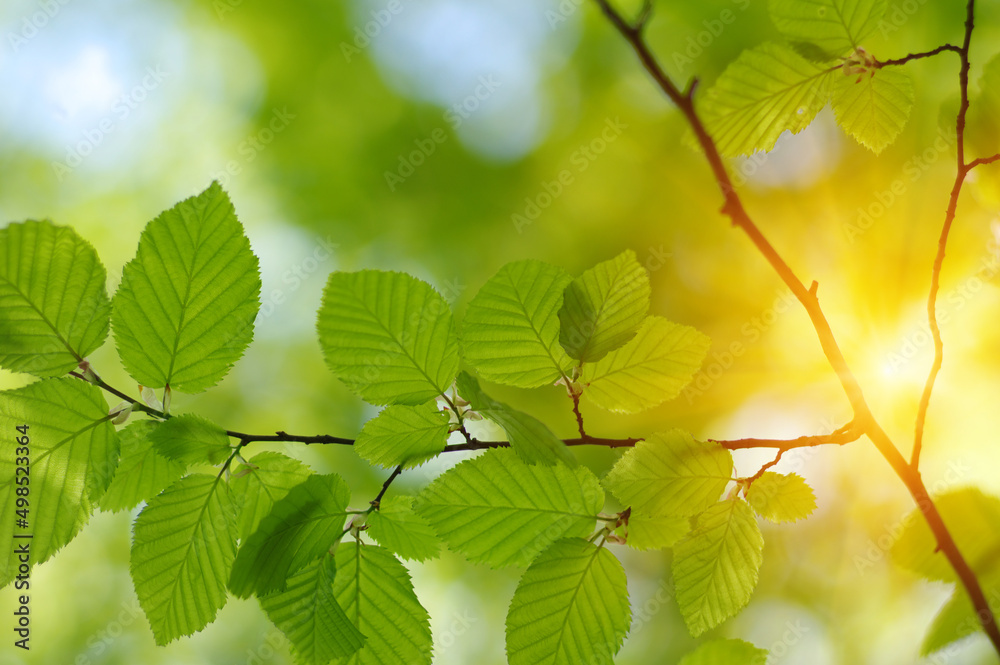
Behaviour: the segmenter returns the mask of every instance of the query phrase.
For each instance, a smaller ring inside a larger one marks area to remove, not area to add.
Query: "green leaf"
[[[716,503],[732,476],[732,457],[730,452],[718,444],[698,441],[689,434],[680,430],[672,430],[665,433],[653,435],[623,454],[604,480],[604,486],[625,505],[629,505],[637,512],[651,515],[684,517],[696,514]]]
[[[832,86],[832,106],[840,126],[860,143],[877,154],[894,141],[906,124],[914,102],[914,93],[912,81],[908,74],[898,67],[868,70],[858,75],[837,75]]]
[[[105,286],[106,272],[93,247],[69,227],[56,226],[46,220],[11,224],[0,230],[0,367],[43,377],[62,375],[75,368],[84,358],[103,344],[109,329],[110,305]]]
[[[389,469],[401,464],[406,468],[416,467],[440,453],[445,447],[449,434],[449,415],[438,409],[434,402],[419,406],[397,405],[388,406],[377,416],[364,425],[354,445],[356,452],[364,459],[373,464]]]
[[[660,317],[650,316],[645,321],[635,337],[623,347],[610,353],[598,362],[584,366],[581,378],[586,387],[584,393],[587,398],[602,408],[621,413],[634,413],[654,407],[677,396],[699,369],[710,346],[710,339],[693,328],[673,323]]]
[[[921,646],[921,655],[926,657],[955,642],[982,630],[976,612],[964,587],[958,586],[935,617],[925,636]],[[1000,569],[994,568],[991,574],[979,578],[989,605],[995,615],[1000,614]]]
[[[232,446],[225,430],[204,418],[193,414],[184,414],[167,419],[150,433],[150,439],[157,452],[166,458],[187,464],[209,463],[214,465],[225,461],[232,452]]]
[[[420,561],[436,558],[439,553],[440,541],[435,532],[423,517],[413,511],[414,496],[393,496],[382,500],[378,510],[371,513],[367,520],[368,529],[367,533],[382,546],[405,559]]]
[[[934,497],[934,502],[943,520],[967,562],[976,573],[983,573],[989,571],[1000,548],[1000,533],[996,527],[1000,522],[1000,499],[986,494],[976,488],[964,488]],[[905,527],[892,548],[893,560],[901,567],[931,580],[950,582],[958,581],[956,575],[943,553],[937,551],[937,542],[918,508],[904,518],[903,523]]]
[[[345,483],[338,475],[311,475],[302,483],[294,487],[280,500],[275,503],[271,511],[260,523],[258,529],[243,542],[232,569],[229,586],[234,595],[244,598],[252,594],[260,596],[273,591],[284,589],[286,582],[291,575],[329,550],[343,535],[350,493]]]
[[[805,59],[788,46],[766,43],[743,52],[720,76],[712,88],[700,99],[699,110],[706,128],[722,154],[727,156],[748,155],[759,150],[770,150],[784,130],[795,134],[806,128],[827,101],[828,70]]]
[[[759,478],[753,482],[746,494],[748,502],[758,515],[773,522],[793,522],[807,517],[816,509],[816,500],[812,490],[802,477],[794,473],[785,475],[767,471]]]
[[[739,499],[729,499],[718,503],[698,516],[694,530],[675,546],[672,569],[678,606],[691,634],[696,637],[733,616],[747,604],[757,583],[759,569],[762,562],[763,539],[752,511],[746,503]]]
[[[164,457],[157,452],[150,441],[150,435],[159,426],[159,422],[146,420],[133,422],[119,433],[121,452],[121,458],[111,482],[99,503],[101,510],[116,512],[122,510],[131,510],[140,502],[151,498],[181,478],[187,468],[184,464]]]
[[[452,314],[447,303],[429,284],[403,273],[368,270],[353,273],[337,272],[331,274],[325,288],[317,325],[320,342],[328,367],[347,387],[372,404],[420,404],[445,392],[454,380],[459,364],[459,348]]]
[[[491,449],[481,456],[463,462],[440,476],[420,493],[415,506],[417,513],[425,518],[451,549],[464,555],[471,561],[486,563],[492,567],[525,566],[552,543],[563,537],[588,536],[594,528],[596,518],[603,505],[604,497],[597,478],[585,467],[570,468],[564,465],[545,466],[524,464],[511,449]]]
[[[261,284],[256,256],[252,252],[229,197],[215,181],[203,193],[182,201],[150,222],[141,235],[136,256],[124,267],[121,285],[113,300],[112,324],[117,347],[126,370],[142,385],[158,388],[168,385],[182,392],[197,393],[218,383],[243,353],[253,337],[253,323],[258,311]]]
[[[343,543],[336,551],[337,574],[334,583],[334,591],[338,602],[354,624],[366,638],[365,646],[348,660],[344,661],[345,665],[383,665],[401,663],[408,665],[430,665],[432,641],[428,615],[415,595],[407,570],[393,555],[383,548],[356,543]]]
[[[768,652],[742,640],[730,639],[712,641],[701,644],[698,648],[684,656],[678,665],[765,665],[768,659]]]
[[[506,621],[506,644],[509,665],[575,665],[579,663],[609,663],[621,647],[631,621],[631,617],[625,573],[620,562],[608,551],[577,537],[558,541],[538,556],[524,574],[513,596]]]
[[[301,462],[276,452],[262,452],[234,470],[231,485],[236,503],[239,507],[238,528],[240,537],[243,542],[257,530],[260,523],[271,511],[275,503],[284,498],[291,489],[303,482],[312,474],[309,468]]]
[[[532,416],[492,399],[481,390],[477,379],[463,371],[458,375],[457,384],[459,395],[468,401],[473,410],[503,428],[507,435],[511,446],[521,459],[527,463],[550,465],[562,462],[570,466],[576,466],[577,462],[563,441],[554,435],[545,424]]]
[[[5,586],[17,575],[19,562],[14,543],[14,534],[32,534],[28,564],[32,566],[45,561],[73,539],[88,520],[94,506],[111,482],[119,456],[119,438],[108,416],[108,406],[97,386],[69,377],[41,380],[18,389],[0,392],[0,430],[4,437],[4,445],[0,446],[0,542],[6,547],[0,574],[0,586]],[[29,500],[28,528],[16,527],[18,490],[28,486]],[[28,455],[17,450],[25,444],[14,438],[21,436],[15,427],[27,425]],[[16,468],[30,467],[30,485],[18,484]],[[18,457],[28,457],[18,465]]]
[[[325,556],[309,564],[289,579],[286,590],[266,595],[260,599],[260,604],[270,619],[289,639],[296,662],[312,665],[328,665],[332,659],[351,655],[361,649],[365,642],[365,638],[354,625],[337,602],[333,587],[335,567],[333,557]]]
[[[876,30],[887,9],[887,0],[769,0],[768,9],[773,22],[780,32],[792,43],[805,42],[816,47],[828,55],[827,60],[844,55],[858,47],[862,41]]]
[[[627,532],[627,545],[639,550],[666,549],[674,546],[676,542],[685,536],[690,532],[690,518],[671,516],[649,516],[633,511],[629,517]]]
[[[595,362],[630,340],[646,315],[650,302],[650,288],[648,272],[639,264],[633,251],[627,250],[613,259],[600,263],[571,282],[565,289],[563,305],[558,314],[561,324],[559,341],[570,356],[583,362]]]
[[[572,279],[563,269],[536,260],[525,260],[506,264],[496,275],[487,282],[469,304],[462,328],[462,341],[464,357],[477,371],[480,376],[489,381],[525,388],[532,388],[552,383],[568,372],[573,363],[559,343],[559,311],[563,304],[563,293]]]
[[[236,552],[236,516],[228,486],[217,476],[198,474],[184,477],[150,501],[135,521],[130,569],[136,593],[150,624],[156,643],[161,646],[179,637],[197,632],[213,621],[217,612],[227,602],[226,583]]]

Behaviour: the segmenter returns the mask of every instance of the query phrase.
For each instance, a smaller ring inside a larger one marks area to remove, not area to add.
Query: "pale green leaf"
[[[708,132],[715,141],[719,152],[727,156],[747,155],[760,150],[770,150],[783,132],[788,131],[795,134],[806,128],[826,103],[829,70],[807,60],[789,47],[772,43],[766,43],[743,52],[720,76],[712,87],[700,99],[698,109]]]
[[[0,367],[43,377],[62,375],[73,369],[88,355],[102,345],[108,334],[111,307],[106,290],[106,272],[93,247],[71,228],[54,225],[47,221],[27,221],[22,223],[13,223],[0,230]]]
[[[397,495],[383,499],[378,509],[370,514],[367,520],[368,534],[381,545],[402,558],[419,561],[423,561],[437,557],[440,549],[440,540],[425,519],[413,510],[414,497]]]
[[[977,614],[964,587],[959,584],[935,617],[925,636],[921,646],[921,656],[928,656],[959,640],[963,639],[982,630]],[[1000,614],[1000,569],[995,567],[990,575],[981,575],[979,580],[990,607],[995,615]],[[999,561],[994,565],[1000,565]]]
[[[768,0],[768,10],[773,22],[786,39],[795,44],[803,42],[815,47],[825,54],[827,61],[848,54],[860,45],[864,39],[874,33],[887,8],[888,0]]]
[[[343,536],[350,493],[345,483],[338,475],[312,475],[289,491],[283,498],[276,502],[268,515],[261,520],[257,530],[242,543],[234,564],[228,587],[236,596],[245,598],[252,594],[261,595],[284,588],[288,577],[329,550]]]
[[[757,583],[759,569],[762,562],[763,539],[752,511],[746,503],[739,499],[729,499],[718,503],[697,517],[694,530],[675,546],[672,569],[678,606],[692,636],[698,636],[733,616],[747,604]]]
[[[1000,499],[986,494],[976,488],[963,488],[934,497],[934,502],[944,522],[969,565],[975,572],[984,572],[990,569],[1000,548]],[[937,548],[937,542],[919,509],[915,509],[902,520],[904,528],[892,549],[892,557],[899,566],[931,580],[951,582],[957,581],[956,575],[946,558]]]
[[[168,385],[182,392],[197,393],[218,383],[243,353],[253,337],[253,323],[258,311],[261,284],[257,258],[253,253],[229,197],[215,181],[203,193],[184,200],[151,221],[141,235],[136,256],[124,267],[121,284],[113,300],[112,324],[117,347],[126,370],[142,385],[158,388]]]
[[[639,264],[633,251],[627,250],[613,259],[600,263],[571,282],[564,291],[563,305],[558,313],[561,325],[559,340],[568,355],[582,362],[595,362],[611,351],[623,345],[631,339],[648,312],[650,301],[650,286],[648,272]]]
[[[666,549],[674,546],[676,542],[685,536],[690,532],[690,518],[686,517],[666,516],[650,516],[632,511],[628,519],[627,534],[627,545],[639,550]]]
[[[576,665],[580,663],[610,663],[620,648],[629,628],[631,617],[625,573],[620,562],[607,550],[577,537],[558,541],[538,556],[522,577],[511,601],[506,623],[506,647],[509,665]]]
[[[704,643],[681,659],[679,665],[765,665],[768,659],[768,652],[742,640],[730,639],[716,640]]]
[[[187,464],[207,463],[212,464],[221,464],[232,452],[232,445],[224,429],[204,418],[193,414],[184,414],[168,419],[150,433],[150,440],[159,454],[166,458]]]
[[[572,279],[563,269],[536,260],[524,260],[507,264],[485,284],[469,304],[462,327],[463,356],[484,380],[525,388],[531,388],[549,384],[565,375],[573,363],[559,343],[559,311],[563,304],[563,293]]]
[[[459,395],[468,401],[473,410],[503,428],[512,447],[521,459],[530,464],[541,464],[550,465],[561,462],[574,467],[577,462],[563,441],[554,435],[544,423],[530,415],[512,408],[505,404],[492,399],[481,390],[477,379],[463,371],[458,375],[457,384]]]
[[[593,531],[596,518],[603,505],[604,497],[597,478],[585,467],[570,468],[561,464],[550,466],[525,464],[511,449],[491,449],[481,456],[465,461],[440,476],[420,493],[415,506],[417,513],[425,518],[451,549],[464,555],[471,561],[485,563],[493,567],[510,566],[525,566],[556,540],[564,537],[587,536]]]
[[[732,476],[732,457],[729,451],[715,443],[697,441],[689,434],[680,430],[673,430],[651,436],[623,454],[604,480],[604,486],[625,505],[629,505],[637,512],[652,515],[683,517],[694,515],[716,503]]]
[[[111,482],[119,457],[119,438],[108,416],[108,406],[98,387],[74,378],[43,379],[18,389],[0,392],[0,429],[4,442],[0,449],[0,541],[5,548],[0,571],[0,586],[6,586],[18,572],[18,556],[15,552],[15,534],[32,534],[28,564],[32,566],[47,560],[74,538],[87,521],[95,505]],[[29,487],[28,528],[17,527],[17,488]],[[23,439],[19,444],[17,426],[27,426],[28,450],[23,450]],[[17,467],[30,467],[30,476],[15,472]],[[30,477],[30,484],[15,481],[19,478]]]
[[[213,621],[217,612],[227,602],[226,585],[236,552],[236,514],[228,486],[218,476],[199,474],[183,478],[149,501],[135,522],[130,568],[136,594],[150,624],[156,643],[162,645],[182,636],[197,632]]]
[[[449,434],[449,415],[438,409],[434,402],[419,406],[395,405],[388,406],[377,416],[364,425],[354,445],[356,453],[369,462],[388,469],[401,464],[406,468],[416,467],[441,452],[445,447]]]
[[[368,270],[353,273],[335,272],[330,275],[325,288],[317,324],[320,342],[328,367],[347,387],[372,404],[420,404],[445,392],[453,381],[459,365],[459,348],[452,314],[447,303],[429,284],[403,273]]]
[[[840,126],[860,143],[877,154],[894,141],[905,125],[910,114],[914,100],[913,84],[909,75],[898,66],[867,71],[860,74],[845,75],[837,73],[832,86],[832,106]]]
[[[334,583],[335,598],[356,627],[367,639],[362,649],[349,658],[340,662],[346,665],[387,665],[401,663],[408,665],[430,665],[432,641],[428,615],[417,599],[407,570],[391,553],[380,547],[363,545],[359,542],[344,542],[336,551],[337,572]]]
[[[816,509],[816,500],[812,490],[802,477],[794,473],[785,475],[767,471],[753,482],[746,494],[747,501],[758,515],[773,522],[793,522],[807,517]]]
[[[120,432],[121,457],[111,483],[99,502],[101,510],[114,512],[133,509],[138,503],[154,496],[181,478],[187,465],[164,457],[157,452],[150,441],[150,435],[160,424],[155,421],[143,420],[132,423]]]
[[[305,481],[312,474],[308,467],[301,462],[276,452],[261,452],[234,470],[231,485],[236,502],[239,507],[238,526],[240,538],[244,541],[255,531],[266,515],[270,513],[275,503],[285,497],[292,488]]]
[[[635,337],[624,346],[610,353],[598,362],[585,365],[580,380],[585,386],[584,395],[598,406],[615,412],[634,413],[657,406],[665,401],[676,397],[700,367],[710,345],[710,339],[693,328],[673,323],[660,317],[650,316],[644,322]]]
[[[332,659],[347,656],[356,652],[364,645],[365,639],[338,604],[333,587],[335,568],[333,556],[326,555],[309,564],[289,579],[286,590],[266,595],[260,599],[260,604],[270,619],[289,639],[296,662],[302,665],[328,665]]]

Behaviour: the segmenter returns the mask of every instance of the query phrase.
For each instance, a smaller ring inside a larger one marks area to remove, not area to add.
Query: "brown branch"
[[[906,486],[936,538],[939,550],[946,556],[969,595],[983,628],[996,650],[1000,654],[1000,631],[976,576],[962,555],[929,495],[917,469],[909,464],[873,416],[857,380],[849,368],[815,295],[808,291],[750,218],[734,188],[715,144],[694,109],[693,94],[682,94],[662,69],[643,39],[641,27],[629,23],[605,0],[595,0],[600,9],[631,46],[646,70],[665,94],[684,114],[704,153],[723,196],[722,212],[729,217],[734,225],[742,229],[803,306],[810,318],[828,362],[837,375],[854,411],[854,422],[869,438]],[[969,0],[966,27],[965,54],[971,37],[974,0]],[[967,68],[963,59],[963,68],[967,82]]]
[[[773,459],[762,466],[754,475],[749,477],[744,480],[745,484],[744,487],[749,488],[752,484],[752,483],[761,478],[766,471],[779,463],[784,453],[786,452],[785,449],[778,449],[777,453]]]
[[[976,167],[990,164],[995,162],[1000,161],[1000,153],[988,157],[982,158],[978,158],[973,160],[967,164],[968,170],[971,170]]]
[[[380,503],[393,481],[400,475],[403,469],[403,465],[398,465],[393,471],[383,484],[378,494],[373,501],[371,501],[372,508],[377,510],[380,505]]]
[[[900,58],[883,61],[875,60],[875,68],[881,68],[889,66],[896,66],[905,64],[914,60],[931,57],[947,51],[951,51],[957,53],[963,53],[960,47],[950,44],[946,44],[929,51],[918,53],[912,53]]]
[[[804,436],[789,440],[749,438],[734,440],[720,440],[710,439],[708,440],[717,443],[730,450],[736,450],[760,448],[773,448],[783,452],[796,448],[811,447],[830,444],[843,445],[858,440],[863,434],[862,430],[853,423],[850,424],[830,434],[810,436]]]
[[[957,213],[958,200],[970,167],[965,161],[965,149],[964,142],[967,114],[969,106],[968,86],[970,65],[969,52],[974,24],[974,0],[968,1],[963,44],[959,51],[961,62],[959,75],[961,100],[956,120],[957,156],[956,176],[950,195],[932,269],[931,283],[927,303],[927,316],[934,344],[935,356],[921,395],[915,424],[914,439],[910,463],[914,469],[918,470],[927,413],[936,379],[943,363],[943,342],[936,314],[936,304],[940,286],[940,277],[945,257],[950,231]]]

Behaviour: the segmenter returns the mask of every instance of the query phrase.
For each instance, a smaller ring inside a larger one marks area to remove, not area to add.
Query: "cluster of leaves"
[[[648,436],[626,452],[603,480],[576,461],[569,447],[535,417],[489,397],[463,362],[483,380],[527,389],[560,383],[576,405],[582,396],[601,408],[632,414],[676,396],[702,363],[710,342],[698,331],[650,314],[649,276],[629,251],[576,277],[538,260],[506,264],[471,300],[459,331],[448,305],[430,285],[406,274],[372,271],[331,273],[318,315],[319,342],[329,368],[361,397],[385,408],[363,428],[352,448],[366,461],[399,472],[443,453],[450,437],[492,448],[442,473],[416,496],[391,495],[354,510],[346,481],[334,474],[316,474],[300,461],[274,451],[243,459],[245,441],[198,415],[169,413],[170,391],[199,392],[219,382],[250,343],[259,303],[259,266],[225,191],[214,185],[166,211],[147,225],[113,299],[105,291],[106,273],[92,246],[70,229],[35,220],[0,229],[0,366],[40,378],[25,387],[0,393],[0,429],[28,426],[31,443],[30,500],[16,490],[14,445],[0,446],[0,537],[9,543],[26,529],[15,521],[15,508],[23,508],[33,535],[30,566],[46,561],[78,533],[96,508],[119,512],[145,503],[135,520],[130,568],[136,592],[158,644],[194,633],[212,622],[229,595],[257,598],[270,619],[287,635],[300,662],[317,664],[345,658],[364,663],[431,662],[430,622],[401,560],[423,561],[437,556],[443,544],[477,564],[526,569],[510,604],[506,630],[510,663],[605,661],[619,651],[630,625],[625,571],[607,545],[620,543],[642,550],[674,547],[673,587],[691,633],[699,636],[745,606],[756,584],[763,543],[754,513],[775,521],[800,519],[815,507],[812,493],[799,476],[766,473],[753,480],[734,478],[730,451],[676,430]],[[85,360],[110,333],[142,397],[109,407],[100,389],[112,390]],[[767,654],[743,642],[712,642],[684,662],[744,662]],[[472,438],[465,424],[478,418],[494,422],[509,439],[490,446]],[[0,584],[9,584],[19,572],[13,546],[0,562]],[[607,490],[624,510],[605,515]],[[148,416],[125,425],[133,411]]]
[[[771,150],[784,130],[794,134],[806,128],[825,105],[830,102],[839,125],[860,143],[877,154],[894,141],[905,125],[915,100],[912,79],[899,67],[885,67],[861,46],[876,31],[888,8],[888,0],[769,0],[768,7],[772,21],[787,43],[765,43],[745,51],[723,72],[707,93],[699,98],[698,112],[723,156],[747,155],[759,150]]]

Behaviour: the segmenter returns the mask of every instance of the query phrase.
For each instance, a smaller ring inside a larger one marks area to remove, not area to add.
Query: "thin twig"
[[[931,57],[947,51],[958,53],[962,53],[962,48],[951,44],[946,44],[929,51],[918,53],[912,53],[900,58],[883,61],[874,60],[876,68],[881,68],[891,66],[896,66],[905,64],[914,60]]]

